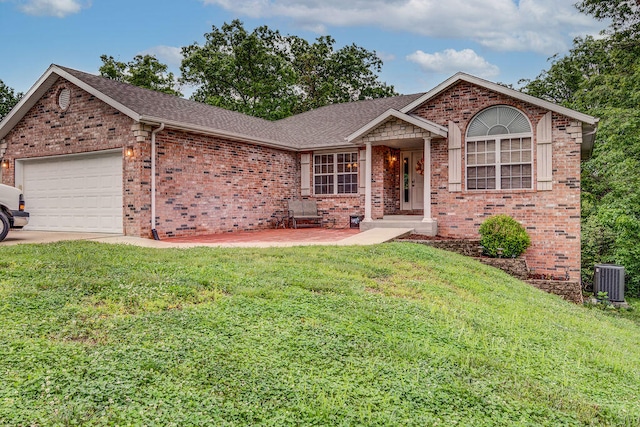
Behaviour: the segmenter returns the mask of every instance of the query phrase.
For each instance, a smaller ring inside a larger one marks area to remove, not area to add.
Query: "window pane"
[[[473,190],[474,189],[495,189],[495,166],[478,166],[476,167],[467,167],[467,189]]]
[[[503,165],[501,168],[501,188],[506,189],[512,189],[531,188],[532,177],[531,176],[531,164],[521,164],[519,165]]]
[[[345,153],[314,155],[314,190],[316,194],[333,194],[354,193],[358,193],[358,186],[357,182],[358,174],[358,152]]]

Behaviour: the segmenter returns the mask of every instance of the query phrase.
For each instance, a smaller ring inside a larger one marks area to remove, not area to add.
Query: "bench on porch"
[[[317,204],[315,200],[288,200],[288,217],[294,229],[298,227],[298,221],[303,221],[305,226],[315,226],[313,225],[321,226],[322,216],[318,214]]]

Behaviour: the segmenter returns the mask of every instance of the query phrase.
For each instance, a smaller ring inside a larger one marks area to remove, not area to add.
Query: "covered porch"
[[[364,183],[364,218],[359,225],[361,230],[384,228],[412,229],[416,233],[435,236],[437,232],[437,220],[433,217],[431,197],[432,191],[432,145],[436,139],[441,141],[448,137],[448,129],[416,116],[407,114],[394,110],[390,110],[347,138],[349,141],[365,147],[363,160],[364,172],[361,176]]]

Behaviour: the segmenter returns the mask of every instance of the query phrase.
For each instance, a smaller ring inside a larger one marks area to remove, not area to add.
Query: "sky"
[[[573,5],[576,0],[216,0],[0,0],[0,80],[17,91],[26,92],[52,63],[96,74],[101,64],[100,56],[106,54],[126,63],[138,54],[152,54],[168,65],[175,75],[179,73],[181,47],[205,41],[204,34],[238,17],[248,30],[264,24],[284,34],[298,35],[310,41],[322,35],[332,35],[338,47],[355,44],[376,53],[385,62],[379,78],[403,94],[426,92],[457,72],[462,71],[496,82],[510,84],[517,88],[519,79],[533,79],[550,65],[548,59],[555,54],[567,54],[576,36],[596,35],[607,25],[577,11]],[[189,95],[194,88],[182,87],[182,92]]]

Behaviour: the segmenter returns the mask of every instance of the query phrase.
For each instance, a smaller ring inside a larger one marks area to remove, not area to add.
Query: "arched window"
[[[532,189],[532,130],[530,122],[524,114],[515,108],[507,106],[493,106],[482,111],[473,118],[468,127],[466,137],[466,181],[468,190],[507,189]]]

